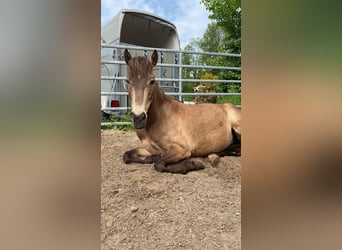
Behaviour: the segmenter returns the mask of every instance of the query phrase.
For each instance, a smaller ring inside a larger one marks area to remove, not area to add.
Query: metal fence
[[[158,53],[173,53],[177,59],[174,63],[157,63],[156,67],[172,67],[178,72],[177,77],[170,78],[156,77],[155,79],[162,84],[164,82],[171,82],[175,84],[175,91],[171,92],[165,92],[167,95],[177,97],[179,101],[183,101],[184,96],[241,96],[241,92],[231,93],[226,93],[220,92],[210,93],[190,92],[186,93],[182,92],[183,87],[183,83],[201,83],[206,82],[223,84],[225,83],[232,84],[241,84],[241,80],[223,80],[205,79],[183,78],[183,70],[189,68],[193,69],[212,70],[220,70],[241,71],[241,67],[237,67],[213,65],[203,65],[183,64],[182,59],[184,54],[196,55],[200,56],[205,55],[213,57],[217,56],[230,57],[241,58],[241,54],[222,53],[179,50],[157,48]],[[155,48],[133,46],[101,44],[101,48],[124,49],[132,49],[144,52],[146,56],[147,51],[153,51]],[[109,60],[101,59],[101,66],[110,65],[119,65],[117,66],[126,65],[122,57],[117,60]],[[101,91],[101,96],[128,96],[127,90],[117,91]],[[125,106],[123,107],[101,107],[101,111],[129,111],[131,107]],[[120,81],[124,81],[127,77],[119,76],[105,76],[101,75],[101,80]],[[130,125],[130,122],[101,122],[101,126],[112,125]],[[242,105],[236,105],[239,107]]]

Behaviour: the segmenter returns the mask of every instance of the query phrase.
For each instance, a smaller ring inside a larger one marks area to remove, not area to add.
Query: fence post
[[[179,61],[178,59],[179,65],[179,80],[180,78],[179,85],[179,101],[183,102],[182,101],[182,52],[180,49],[179,56]]]

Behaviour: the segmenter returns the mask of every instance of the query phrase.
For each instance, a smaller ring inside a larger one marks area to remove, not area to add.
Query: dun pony
[[[193,170],[203,169],[205,165],[195,157],[205,157],[211,154],[217,154],[218,156],[229,155],[240,155],[241,150],[241,111],[232,104],[205,104],[187,105],[173,99],[165,94],[159,86],[154,76],[153,69],[158,60],[158,52],[154,50],[151,58],[145,57],[132,57],[126,48],[124,54],[124,58],[128,66],[127,75],[128,88],[131,107],[131,117],[133,126],[142,145],[132,150],[125,152],[123,157],[124,163],[145,163],[154,164],[155,170],[163,172],[180,173],[186,173]]]

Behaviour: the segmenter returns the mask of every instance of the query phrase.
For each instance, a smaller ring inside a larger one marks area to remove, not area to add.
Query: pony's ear
[[[157,64],[158,60],[158,54],[157,50],[154,50],[152,55],[151,58],[153,67]]]
[[[127,49],[125,49],[124,54],[124,58],[126,63],[129,64],[129,62],[131,59],[132,58],[131,55]]]

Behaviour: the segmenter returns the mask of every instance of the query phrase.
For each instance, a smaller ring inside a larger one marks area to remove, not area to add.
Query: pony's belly
[[[223,151],[232,143],[232,139],[233,139],[231,135],[227,136],[223,136],[216,139],[217,140],[200,141],[197,145],[192,151],[192,156],[197,157],[206,156],[212,153],[218,153]]]
[[[210,154],[215,153],[219,153],[224,151],[228,146],[228,145],[223,147],[217,148],[211,148],[213,149],[208,148],[202,149],[204,148],[198,149],[193,150],[191,155],[195,157],[199,157],[208,156]]]

